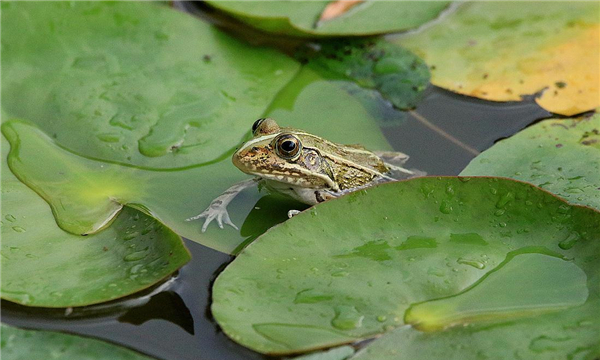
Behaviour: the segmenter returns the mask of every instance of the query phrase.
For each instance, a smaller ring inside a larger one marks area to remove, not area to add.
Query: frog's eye
[[[292,135],[287,134],[281,136],[277,138],[275,143],[275,147],[277,154],[283,158],[288,159],[292,159],[298,155],[302,147],[302,145],[299,139]]]
[[[252,133],[254,134],[259,127],[265,119],[266,118],[261,118],[257,120],[256,120],[253,125],[252,128]]]

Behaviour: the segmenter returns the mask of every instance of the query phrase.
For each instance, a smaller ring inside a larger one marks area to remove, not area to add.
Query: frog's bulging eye
[[[288,159],[292,159],[298,155],[302,147],[302,145],[299,139],[292,135],[282,135],[276,139],[275,147],[277,154],[283,158]]]
[[[253,125],[252,128],[252,133],[255,133],[258,128],[265,119],[266,118],[261,118],[257,120],[256,120]]]

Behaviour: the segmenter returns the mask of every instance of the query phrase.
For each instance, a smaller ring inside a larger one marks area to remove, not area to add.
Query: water
[[[232,257],[187,240],[186,245],[192,254],[193,260],[181,269],[175,278],[142,294],[119,301],[83,308],[76,308],[65,313],[65,309],[41,309],[29,308],[2,301],[2,319],[5,323],[21,327],[64,331],[91,336],[127,346],[157,358],[179,360],[247,360],[268,358],[236,344],[220,331],[209,312],[211,283],[219,272],[231,261]],[[430,88],[416,111],[407,114],[407,120],[400,125],[388,125],[383,128],[386,137],[393,147],[411,155],[407,166],[418,168],[435,175],[457,175],[477,153],[486,149],[499,139],[509,136],[535,121],[551,115],[530,100],[519,103],[492,103],[462,96],[437,88]],[[300,43],[296,40],[282,40],[263,35],[204,9],[202,16],[257,45],[275,45],[287,52]],[[360,315],[347,309],[340,309],[339,326],[360,326]],[[452,234],[452,241],[473,244],[485,244],[485,240],[470,234]],[[437,246],[434,239],[415,239],[402,244],[406,249]],[[312,294],[308,291],[299,297],[299,301],[313,301],[327,294]],[[190,11],[197,11],[193,4],[176,4]],[[568,247],[578,239],[565,239],[563,246]],[[441,206],[441,214],[453,209]],[[345,276],[349,270],[331,276]],[[132,275],[143,269],[132,270]]]

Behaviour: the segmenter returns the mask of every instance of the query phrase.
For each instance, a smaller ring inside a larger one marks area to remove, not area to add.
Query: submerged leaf
[[[399,37],[394,41],[413,51],[432,67],[432,84],[463,94],[495,101],[519,101],[523,95],[531,95],[543,91],[542,96],[536,100],[543,108],[558,114],[571,115],[594,109],[600,105],[600,36],[600,4],[595,2],[510,2],[487,1],[462,3],[456,11],[434,25],[416,33]]]
[[[419,2],[413,1],[366,1],[354,6],[344,14],[325,21],[319,21],[324,13],[333,5],[331,1],[220,1],[212,0],[207,1],[210,5],[231,15],[243,22],[258,29],[268,32],[287,35],[305,37],[363,35],[396,32],[416,27],[436,17],[450,2],[444,1]],[[338,1],[339,6],[345,7],[355,1]]]
[[[323,43],[318,53],[311,55],[305,55],[309,64],[319,70],[324,71],[326,75],[352,80],[358,83],[361,87],[375,89],[379,92],[395,106],[400,109],[407,109],[414,108],[429,83],[429,72],[426,64],[411,52],[391,43],[381,40],[350,40]]]
[[[5,324],[1,324],[1,350],[6,359],[17,360],[47,359],[82,360],[149,360],[154,359],[132,350],[94,339],[52,331],[30,330],[19,329]]]
[[[218,323],[232,339],[257,351],[270,354],[294,353],[372,338],[407,324],[431,332],[421,337],[434,342],[437,336],[444,338],[456,326],[498,327],[506,340],[506,349],[521,350],[524,341],[533,341],[545,329],[541,325],[546,317],[559,316],[561,327],[570,324],[562,314],[567,310],[573,319],[581,319],[598,310],[600,283],[597,262],[600,249],[600,213],[588,208],[569,205],[558,198],[529,184],[501,178],[417,178],[407,181],[385,184],[320,204],[273,228],[245,249],[219,276],[214,284],[212,311]],[[586,336],[569,344],[571,350],[589,343],[589,335],[600,330],[600,321],[593,319]],[[524,324],[537,324],[527,334],[514,337],[510,335],[513,328],[520,328]],[[462,329],[465,343],[471,334],[470,327]],[[565,240],[577,237],[568,249],[561,245]],[[450,356],[461,353],[459,348],[446,349]]]
[[[600,210],[600,113],[589,117],[574,119],[556,119],[546,120],[534,125],[507,139],[501,141],[477,157],[462,171],[461,175],[470,176],[482,175],[503,176],[529,182],[560,196],[573,204],[587,205]]]

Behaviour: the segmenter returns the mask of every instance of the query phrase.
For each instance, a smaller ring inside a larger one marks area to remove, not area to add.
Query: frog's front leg
[[[226,207],[240,192],[247,188],[254,186],[261,178],[256,178],[242,181],[232,186],[219,196],[213,200],[206,210],[199,214],[190,218],[186,219],[186,221],[190,221],[205,217],[205,221],[200,231],[205,232],[209,224],[216,219],[218,226],[223,230],[223,223],[227,224],[238,230],[238,227],[231,221]]]

